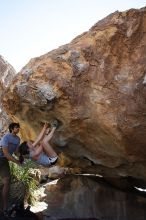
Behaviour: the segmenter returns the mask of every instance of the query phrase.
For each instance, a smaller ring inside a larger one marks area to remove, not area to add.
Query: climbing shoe
[[[60,127],[61,123],[59,120],[55,119],[51,124],[51,126],[56,128],[56,129]]]

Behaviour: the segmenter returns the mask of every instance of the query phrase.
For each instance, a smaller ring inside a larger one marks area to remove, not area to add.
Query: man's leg
[[[9,164],[7,160],[8,159],[2,158],[0,158],[0,175],[2,179],[3,186],[2,191],[2,200],[3,210],[7,209],[8,202],[8,198],[10,186],[10,177],[11,179],[10,173],[10,169]]]
[[[2,198],[3,206],[3,210],[6,210],[7,208],[8,202],[8,198],[10,187],[10,177],[4,177],[2,181],[3,185],[2,192]]]

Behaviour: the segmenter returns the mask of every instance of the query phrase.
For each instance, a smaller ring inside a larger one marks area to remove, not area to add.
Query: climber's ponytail
[[[22,164],[24,162],[24,158],[23,155],[25,155],[29,154],[29,149],[26,141],[24,141],[21,145],[20,143],[19,150],[20,155],[19,158],[19,162]]]

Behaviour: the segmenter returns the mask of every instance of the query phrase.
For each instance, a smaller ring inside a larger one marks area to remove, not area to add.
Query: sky
[[[132,8],[140,8],[146,6],[146,0],[0,0],[0,54],[14,67],[17,72],[21,70],[29,61],[32,58],[40,56],[52,50],[57,48],[62,45],[69,43],[72,39],[84,32],[89,30],[94,24],[109,14],[117,10],[122,11]]]

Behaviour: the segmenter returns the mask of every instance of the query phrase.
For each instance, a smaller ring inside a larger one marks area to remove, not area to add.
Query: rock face
[[[16,74],[16,72],[12,66],[0,55],[0,100],[1,100],[1,96],[3,96],[5,92],[5,89],[9,87],[9,86],[12,81],[12,80]],[[10,123],[10,119],[6,113],[5,110],[4,112],[1,104],[1,101],[0,102],[0,136],[5,132],[7,128],[9,123]]]
[[[145,198],[136,195],[129,192],[122,192],[118,190],[113,188],[107,184],[103,183],[103,180],[98,180],[98,185],[96,178],[91,178],[83,176],[78,176],[74,177],[70,176],[59,180],[57,184],[47,185],[45,193],[47,194],[46,201],[48,206],[44,220],[53,219],[51,217],[55,217],[55,219],[68,218],[69,219],[86,219],[91,218],[91,219],[95,218],[98,220],[124,220],[139,220],[137,219],[145,220],[146,212],[145,208],[146,204]],[[50,218],[46,216],[50,216]]]
[[[65,158],[69,158],[61,166],[77,167],[86,172],[99,173],[98,166],[102,166],[102,171],[107,168],[109,172],[108,175],[115,175],[114,170],[117,176],[131,176],[136,178],[140,178],[146,181],[146,140],[145,136],[146,132],[146,36],[146,8],[138,10],[134,9],[124,12],[116,12],[110,15],[93,26],[88,32],[84,33],[76,38],[69,44],[60,47],[40,57],[32,59],[30,61],[15,78],[3,97],[3,105],[8,114],[15,120],[21,123],[22,135],[24,139],[28,138],[33,139],[39,131],[43,121],[50,121],[54,118],[58,119],[62,122],[62,126],[58,130],[52,142],[57,148],[58,152],[63,152]]]
[[[12,66],[0,55],[0,80],[1,88],[4,89],[8,87],[12,81],[12,80],[16,74],[16,72]]]

